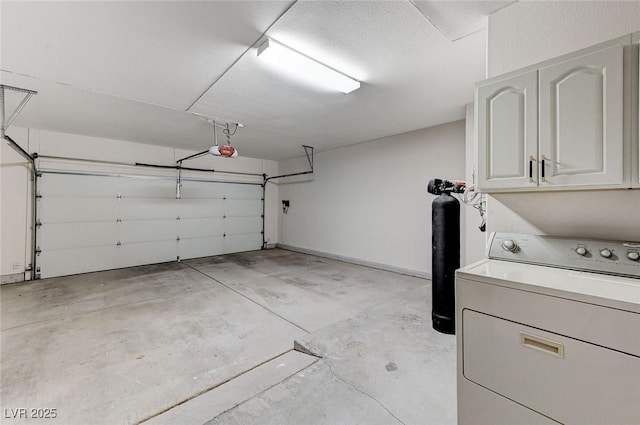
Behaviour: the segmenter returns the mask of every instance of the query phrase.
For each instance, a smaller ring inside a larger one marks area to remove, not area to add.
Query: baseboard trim
[[[14,273],[16,274],[2,275],[0,277],[0,285],[15,283],[21,282],[25,281],[25,273]]]
[[[349,257],[310,249],[297,247],[285,244],[278,243],[277,247],[281,249],[302,253],[349,263],[373,268],[396,273],[410,276],[424,279],[431,280],[432,276],[430,273],[417,271],[385,264]]]

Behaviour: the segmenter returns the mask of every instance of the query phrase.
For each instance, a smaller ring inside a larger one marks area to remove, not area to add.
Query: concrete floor
[[[291,424],[455,424],[455,338],[431,330],[429,281],[327,259],[275,249],[66,277],[0,287],[0,347],[1,419],[3,424],[43,423],[43,419],[19,418],[23,409],[56,409],[56,417],[47,423],[74,424]]]

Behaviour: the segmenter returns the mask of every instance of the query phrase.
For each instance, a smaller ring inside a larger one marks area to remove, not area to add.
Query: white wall
[[[2,140],[0,153],[0,268],[3,282],[10,282],[23,279],[23,273],[30,261],[30,243],[27,243],[28,231],[27,223],[30,223],[30,183],[31,175],[29,163],[9,146],[6,142]],[[12,127],[6,133],[16,141],[28,141],[28,130]]]
[[[504,8],[488,17],[488,49],[487,56],[488,78],[543,61],[583,48],[640,30],[640,2],[636,1],[521,1]]]
[[[485,248],[487,240],[487,232],[480,231],[479,227],[482,222],[480,214],[476,210],[466,207],[467,211],[465,225],[466,229],[465,238],[465,262],[461,263],[461,266],[475,262],[485,258]],[[474,129],[474,107],[472,103],[465,106],[465,137],[466,141],[465,158],[465,166],[466,172],[465,179],[468,184],[474,183],[475,146],[474,141],[475,136]]]
[[[489,16],[488,41],[488,63],[489,77],[503,73],[639,30],[640,26],[640,2],[519,2]],[[505,194],[488,197],[488,231],[505,231],[626,240],[640,240],[640,190]]]
[[[165,165],[174,165],[176,160],[196,152],[123,141],[97,138],[32,129],[27,130],[13,127],[7,133],[29,153],[36,152],[40,155],[68,157],[120,162],[131,164],[138,162]],[[22,272],[30,260],[30,240],[29,199],[28,191],[30,187],[28,169],[25,162],[6,143],[2,143],[2,157],[0,163],[2,194],[0,228],[2,243],[0,275],[4,276]],[[278,162],[241,157],[232,159],[209,156],[185,162],[184,166],[213,169],[220,171],[231,171],[274,175],[278,173]],[[100,172],[176,176],[176,171],[128,166],[53,160],[41,158],[38,167],[42,169],[46,168]],[[277,242],[278,228],[277,213],[278,197],[277,188],[272,188],[267,197],[266,210],[265,236],[268,242],[273,243]],[[262,177],[249,177],[222,173],[206,176],[218,180],[251,181],[262,182]],[[203,177],[202,173],[184,172],[184,177],[195,176]]]
[[[312,177],[304,176],[292,179],[296,182],[280,183],[280,199],[288,199],[292,203],[286,216],[280,207],[281,229],[280,241],[287,245],[344,257],[428,276],[431,272],[431,206],[434,196],[427,193],[426,184],[433,177],[460,179],[464,177],[465,143],[465,129],[464,120],[338,149],[315,154],[315,172]],[[307,169],[306,158],[279,162],[280,172],[284,173]],[[463,244],[461,251],[463,258],[466,251]],[[463,236],[465,219],[461,219]]]

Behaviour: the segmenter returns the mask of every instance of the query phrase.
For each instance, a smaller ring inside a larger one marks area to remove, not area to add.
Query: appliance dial
[[[600,255],[605,258],[611,258],[612,256],[612,252],[608,249],[605,248],[605,249],[600,250]]]
[[[517,243],[515,241],[511,240],[505,240],[502,244],[502,248],[507,251],[513,252],[517,251],[518,247]]]
[[[640,258],[640,253],[637,251],[632,251],[627,253],[627,258],[633,261],[638,261]]]
[[[575,251],[578,255],[583,256],[587,255],[588,252],[586,248],[582,247],[579,247],[575,249]]]

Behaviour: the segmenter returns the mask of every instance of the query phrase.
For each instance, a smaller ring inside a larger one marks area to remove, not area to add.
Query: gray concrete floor
[[[30,418],[32,409],[56,409],[56,418],[45,423],[75,424],[297,424],[455,424],[455,338],[432,331],[430,319],[430,281],[336,261],[277,249],[65,277],[0,287],[0,341],[1,423],[6,424],[44,423],[44,419]]]

